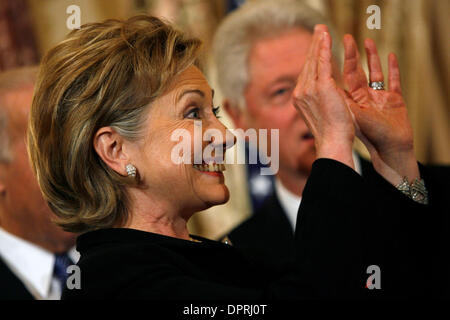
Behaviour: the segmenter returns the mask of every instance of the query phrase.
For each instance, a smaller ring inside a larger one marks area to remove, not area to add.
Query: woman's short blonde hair
[[[31,111],[28,138],[28,147],[32,165],[45,198],[57,216],[56,222],[67,231],[82,232],[121,225],[126,222],[128,201],[126,186],[136,183],[133,179],[121,176],[106,165],[97,154],[93,146],[94,135],[101,127],[110,126],[126,139],[133,141],[139,138],[146,115],[146,111],[152,101],[165,91],[174,77],[190,66],[197,63],[198,51],[201,42],[197,39],[188,37],[157,18],[148,16],[136,16],[125,21],[109,20],[102,23],[87,24],[69,34],[67,38],[48,52],[42,61],[35,90]]]

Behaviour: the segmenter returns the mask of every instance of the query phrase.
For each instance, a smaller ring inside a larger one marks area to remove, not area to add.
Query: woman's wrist
[[[420,179],[420,174],[419,169],[413,148],[412,150],[393,152],[378,155],[382,163],[380,165],[383,163],[388,166],[398,174],[403,180],[404,176],[411,184],[415,179]]]
[[[332,141],[316,144],[316,158],[318,159],[323,158],[332,159],[340,162],[354,169],[355,169],[352,152],[352,142],[346,143],[342,143],[342,139],[341,141],[332,142]]]
[[[382,177],[396,187],[402,193],[416,202],[423,204],[428,204],[428,192],[423,179],[421,179],[417,161],[413,153],[411,154],[398,154],[390,159],[392,167],[398,166],[395,170],[380,158],[376,152],[372,155],[372,162],[375,169]],[[399,163],[403,161],[401,165]]]
[[[375,155],[371,154],[371,158],[373,166],[376,172],[381,176],[387,181],[394,186],[396,186],[402,183],[403,177],[395,170],[388,165],[375,154]]]

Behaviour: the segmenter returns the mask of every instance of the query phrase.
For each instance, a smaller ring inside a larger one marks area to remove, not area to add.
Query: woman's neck
[[[181,213],[179,208],[175,208],[170,201],[164,202],[160,200],[153,199],[148,199],[148,197],[140,197],[137,195],[131,197],[132,199],[132,205],[129,211],[129,216],[128,220],[123,227],[155,233],[177,238],[188,240],[190,239],[189,233],[187,227],[187,219]]]
[[[134,216],[130,220],[124,227],[127,228],[150,232],[172,237],[188,240],[190,240],[189,232],[186,225],[186,221],[172,221],[169,219],[164,218],[166,217],[156,218],[150,217],[141,219]]]

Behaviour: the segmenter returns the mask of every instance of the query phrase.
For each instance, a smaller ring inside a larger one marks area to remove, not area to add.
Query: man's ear
[[[245,116],[244,112],[239,105],[236,104],[231,102],[231,101],[227,99],[223,101],[223,107],[232,120],[235,127],[236,128],[240,128],[244,130],[248,129],[247,128],[247,125],[245,120]]]
[[[130,158],[125,149],[124,144],[125,140],[111,127],[103,127],[97,131],[94,137],[94,148],[99,156],[103,161],[106,164],[113,170],[119,174],[125,176],[127,176],[126,165],[130,163]]]

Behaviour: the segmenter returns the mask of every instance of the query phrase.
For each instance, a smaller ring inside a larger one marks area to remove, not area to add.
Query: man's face
[[[298,112],[293,105],[291,97],[299,75],[306,60],[309,47],[312,41],[312,34],[304,29],[296,28],[275,37],[257,41],[251,49],[248,62],[249,82],[244,92],[247,108],[242,118],[243,126],[247,128],[264,129],[279,129],[279,149],[280,171],[309,174],[316,156],[315,151],[314,140],[308,128]]]
[[[2,204],[3,211],[0,217],[0,225],[8,231],[16,235],[41,246],[51,251],[65,251],[74,244],[75,235],[64,232],[51,221],[52,213],[45,202],[43,198],[35,177],[32,172],[28,159],[26,147],[26,136],[27,122],[34,88],[30,87],[5,94],[2,102],[6,106],[9,117],[9,133],[12,162],[0,164],[2,173],[0,182],[5,188],[0,200]]]

